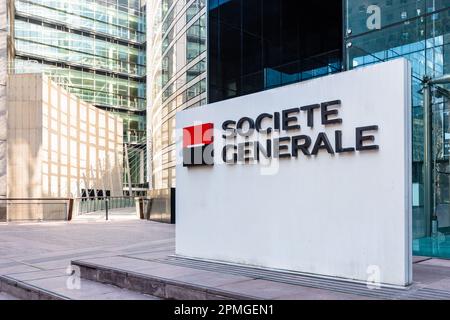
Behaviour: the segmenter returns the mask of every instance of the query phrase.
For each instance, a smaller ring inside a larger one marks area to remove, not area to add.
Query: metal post
[[[433,194],[433,174],[434,170],[432,160],[432,86],[450,83],[450,75],[449,74],[433,79],[428,76],[424,76],[423,83],[423,101],[424,123],[424,207],[427,226],[427,235],[437,236],[438,232],[438,219],[434,207],[435,206]]]
[[[138,205],[139,213],[139,217],[142,221],[145,217],[144,216],[144,199],[142,198],[138,198]]]
[[[128,184],[129,192],[128,196],[132,197],[132,189],[131,178],[131,174],[129,160],[128,145],[126,144],[124,145],[125,157],[125,161],[126,169]]]
[[[106,217],[106,221],[110,220],[109,219],[109,198],[105,197],[105,205]]]
[[[424,106],[428,107],[423,111],[426,112],[426,117],[427,122],[425,123],[426,127],[425,134],[426,139],[425,152],[428,155],[424,158],[425,164],[425,200],[428,201],[426,207],[428,211],[427,217],[431,223],[431,236],[436,239],[439,233],[438,218],[435,211],[435,204],[433,194],[433,173],[435,173],[436,168],[433,167],[432,158],[432,146],[431,148],[432,140],[432,97],[431,86],[437,86],[440,90],[448,91],[438,85],[450,84],[450,74],[446,74],[435,79],[425,76],[424,79]],[[433,242],[433,254],[435,249],[435,243],[437,246],[437,243]]]
[[[425,76],[423,83],[423,101],[424,123],[424,208],[426,220],[426,225],[427,235],[430,236],[432,232],[430,225],[433,219],[432,190],[432,120],[432,108],[431,86],[429,82],[431,79]]]
[[[69,199],[67,214],[67,220],[70,221],[71,221],[73,216],[74,200],[72,197],[71,199]]]

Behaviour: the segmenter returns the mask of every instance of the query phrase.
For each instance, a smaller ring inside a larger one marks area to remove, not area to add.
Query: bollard
[[[109,198],[105,198],[105,203],[106,217],[106,221],[110,220],[109,219]]]
[[[67,220],[70,221],[71,221],[73,216],[74,200],[75,199],[71,198],[69,200],[67,216]]]
[[[138,218],[142,220],[145,219],[144,212],[144,202],[143,198],[137,197],[134,198],[135,202],[136,214]]]

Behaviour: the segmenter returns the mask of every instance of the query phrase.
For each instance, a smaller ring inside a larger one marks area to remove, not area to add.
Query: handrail
[[[100,199],[102,200],[106,198],[111,199],[115,199],[132,198],[137,198],[134,196],[95,196],[91,197],[74,197],[73,199],[77,200],[80,199],[91,199],[95,200],[96,199]]]
[[[69,197],[65,198],[59,197],[44,197],[38,198],[14,197],[4,198],[0,196],[0,200],[9,200],[13,201],[20,200],[33,200],[44,201],[51,200],[68,201],[72,199],[78,200],[79,199],[102,199],[106,198],[113,199],[132,198],[136,198],[136,196],[105,196],[85,197]]]
[[[74,211],[76,210],[78,215],[79,206],[82,203],[87,203],[87,208],[91,208],[93,206],[93,211],[102,210],[106,210],[107,214],[107,221],[108,219],[108,210],[116,208],[122,208],[125,203],[126,207],[133,206],[134,202],[138,197],[132,196],[103,196],[81,197],[34,197],[36,198],[28,197],[0,197],[0,206],[2,203],[7,206],[12,205],[17,201],[21,201],[26,203],[16,203],[19,204],[40,204],[34,202],[41,202],[41,204],[66,204],[66,215],[67,221],[71,221],[74,215]],[[93,201],[93,205],[88,202]],[[114,201],[116,200],[123,200],[121,201]],[[99,204],[104,202],[104,204]]]
[[[97,195],[95,196],[77,197],[73,199],[76,201],[77,206],[76,210],[77,214],[81,214],[94,212],[106,210],[106,218],[108,221],[108,216],[109,210],[133,207],[135,204],[136,196],[103,196]]]
[[[44,201],[52,200],[61,201],[68,201],[74,198],[19,198],[21,197],[13,198],[2,198],[0,195],[0,200],[11,201],[25,201],[29,200]]]

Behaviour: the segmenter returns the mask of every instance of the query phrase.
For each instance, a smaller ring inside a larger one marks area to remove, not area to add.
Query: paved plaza
[[[156,244],[158,248],[167,248],[168,253],[173,253],[174,243],[174,226],[138,220],[130,215],[128,220],[121,215],[111,215],[111,221],[105,221],[101,214],[93,214],[71,222],[31,223],[14,224],[0,223],[0,275],[12,277],[24,281],[32,285],[43,287],[48,290],[58,289],[70,297],[84,299],[93,298],[100,299],[117,298],[124,299],[128,298],[132,299],[147,298],[124,290],[118,290],[114,287],[104,288],[88,281],[82,280],[81,290],[66,290],[68,277],[67,270],[72,260],[79,259],[118,256],[129,254],[151,253]],[[1,294],[0,299],[9,298],[5,294]]]
[[[85,217],[69,222],[37,223],[0,223],[0,276],[9,281],[41,290],[66,299],[143,299],[148,300],[179,297],[188,299],[223,296],[230,298],[269,299],[398,299],[402,298],[421,299],[433,298],[450,299],[450,261],[434,259],[415,259],[414,270],[414,285],[408,290],[393,289],[369,290],[364,286],[322,279],[321,280],[296,274],[281,273],[267,270],[195,261],[174,256],[175,234],[175,227],[171,225],[139,220],[133,215],[112,216],[110,221],[105,221],[100,212],[95,216]],[[79,278],[80,285],[69,281],[70,277],[67,273],[73,263],[87,270],[96,270],[95,276]],[[166,282],[164,295],[160,292],[162,287],[153,286],[154,291],[149,293],[136,289],[143,287],[136,283],[132,287],[126,277],[132,276],[143,283],[157,279],[158,283]],[[118,275],[126,275],[120,286],[116,285],[110,271],[108,277],[101,277],[104,270],[114,270]],[[14,299],[14,292],[0,292],[0,300]]]

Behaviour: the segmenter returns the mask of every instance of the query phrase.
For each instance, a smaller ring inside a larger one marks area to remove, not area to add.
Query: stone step
[[[259,297],[239,293],[217,288],[217,285],[231,283],[235,283],[248,280],[247,278],[243,277],[205,272],[197,270],[167,265],[160,263],[123,257],[112,257],[106,258],[72,261],[72,265],[79,267],[81,276],[83,279],[116,286],[125,289],[140,293],[158,297],[162,299],[181,300],[254,300]],[[180,275],[182,279],[177,279]],[[186,281],[190,279],[193,281]]]
[[[268,299],[295,300],[387,300],[403,299],[414,300],[420,299],[450,300],[450,291],[445,288],[425,287],[418,282],[411,286],[406,288],[383,286],[374,290],[365,284],[339,279],[319,277],[283,270],[278,270],[190,259],[171,255],[164,258],[156,258],[140,254],[92,258],[72,261],[72,265],[79,267],[81,277],[89,280],[112,285],[165,299],[186,300],[230,299],[249,300],[264,300]]]
[[[84,279],[80,279],[71,285],[67,283],[68,276],[54,271],[42,271],[38,278],[29,273],[16,274],[5,276],[0,276],[0,291],[9,296],[24,300],[119,300],[159,300],[159,298],[127,290],[111,285],[104,284]]]
[[[10,295],[3,292],[0,292],[0,299],[1,301],[10,300],[17,300],[19,299],[15,297]]]

